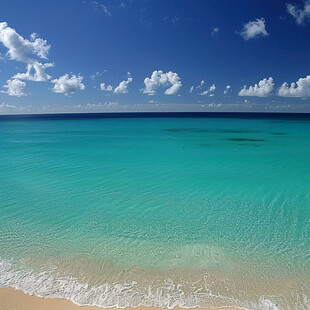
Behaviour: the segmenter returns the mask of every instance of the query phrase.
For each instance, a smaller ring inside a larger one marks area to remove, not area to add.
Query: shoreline
[[[42,298],[34,295],[30,295],[26,294],[20,290],[8,287],[4,288],[0,288],[0,309],[3,310],[101,310],[105,308],[94,306],[80,306],[67,299],[49,298]],[[240,308],[230,307],[223,307],[221,308],[185,308],[188,310],[195,310],[199,309],[208,310],[241,310]],[[129,307],[125,309],[132,310],[164,310],[164,308],[150,307],[143,306],[135,307]],[[174,310],[180,310],[185,309],[180,307],[175,307]],[[108,308],[113,310],[117,310],[120,308]]]

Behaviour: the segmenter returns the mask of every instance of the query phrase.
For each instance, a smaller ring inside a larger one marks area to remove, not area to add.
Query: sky
[[[32,113],[131,111],[237,111],[310,112],[310,0],[128,0],[55,0],[51,1],[33,0],[0,0],[0,114]]]

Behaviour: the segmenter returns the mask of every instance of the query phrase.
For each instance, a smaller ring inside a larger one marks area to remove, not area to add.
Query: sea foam
[[[259,297],[254,300],[240,300],[227,296],[223,296],[207,288],[208,284],[203,291],[197,288],[188,293],[184,291],[184,284],[177,284],[168,278],[157,284],[152,287],[150,284],[144,287],[135,281],[111,284],[107,283],[96,286],[92,286],[86,283],[81,283],[80,279],[70,276],[62,276],[55,272],[55,266],[50,266],[44,271],[37,272],[32,269],[28,269],[16,268],[13,263],[7,260],[0,260],[0,287],[11,287],[22,291],[27,294],[45,298],[64,298],[70,300],[76,304],[82,306],[86,305],[107,308],[114,307],[119,308],[145,306],[151,306],[172,309],[177,306],[185,308],[202,307],[239,307],[244,309],[271,310],[282,310],[286,309],[278,305],[268,297]],[[310,309],[303,305],[294,309]]]

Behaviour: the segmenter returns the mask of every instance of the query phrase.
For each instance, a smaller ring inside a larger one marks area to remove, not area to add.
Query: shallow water
[[[185,307],[202,306],[238,306],[250,309],[310,309],[310,121],[259,119],[140,119],[17,120],[0,122],[0,286],[13,286],[41,296],[69,298],[77,303],[105,306],[149,305],[171,307],[178,305]]]

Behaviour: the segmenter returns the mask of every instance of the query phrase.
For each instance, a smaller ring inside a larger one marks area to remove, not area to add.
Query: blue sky
[[[157,110],[194,111],[258,111],[310,111],[310,60],[310,1],[228,0],[101,0],[94,1],[72,0],[37,1],[32,0],[0,0],[0,113],[84,112]]]

